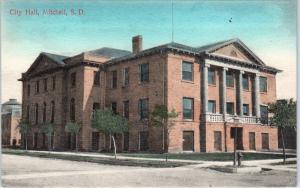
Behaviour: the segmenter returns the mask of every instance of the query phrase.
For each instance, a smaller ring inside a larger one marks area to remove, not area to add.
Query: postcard
[[[1,6],[1,152],[2,187],[217,187],[249,187],[295,187],[297,182],[296,117],[297,41],[297,0],[287,0],[249,1],[245,0],[147,0],[113,1],[101,0],[83,1],[53,0],[8,1],[2,0]]]

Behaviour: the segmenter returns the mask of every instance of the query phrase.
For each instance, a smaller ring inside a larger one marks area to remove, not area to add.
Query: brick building
[[[1,131],[2,145],[5,146],[20,146],[21,142],[21,135],[17,127],[19,123],[21,118],[21,114],[22,110],[21,105],[16,99],[8,99],[10,100],[2,104],[1,115]]]
[[[31,148],[42,148],[48,139],[37,130],[42,123],[52,122],[56,127],[53,146],[58,150],[74,149],[74,136],[65,132],[64,125],[70,121],[76,121],[82,125],[79,142],[81,150],[100,150],[111,147],[109,137],[102,134],[91,128],[91,117],[94,109],[107,107],[111,107],[114,111],[127,117],[131,123],[128,133],[117,135],[118,149],[124,151],[162,151],[163,143],[162,128],[149,126],[149,115],[156,105],[163,104],[167,106],[169,110],[175,109],[179,114],[177,118],[169,122],[172,126],[168,131],[170,136],[164,135],[166,147],[169,152],[193,151],[198,152],[233,151],[233,132],[237,132],[237,143],[238,149],[249,150],[260,150],[267,149],[274,150],[278,149],[277,128],[268,125],[268,103],[276,102],[276,74],[281,71],[266,65],[239,39],[233,39],[199,47],[192,47],[172,42],[167,44],[143,50],[141,35],[132,38],[132,52],[109,48],[103,48],[69,57],[42,52],[27,71],[22,74],[23,90],[23,118],[29,119],[34,126],[29,142]]]

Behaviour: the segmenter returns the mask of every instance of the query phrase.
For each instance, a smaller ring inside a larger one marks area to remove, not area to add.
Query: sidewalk
[[[265,160],[256,160],[242,161],[243,166],[244,165],[251,166],[258,166],[262,168],[275,170],[288,171],[292,171],[296,172],[297,171],[296,167],[297,165],[296,164],[286,165],[270,165],[273,163],[277,163],[282,162],[282,159],[267,159]],[[196,164],[187,166],[185,167],[192,168],[205,168],[211,166],[224,166],[231,165],[234,163],[231,161],[220,161],[188,160],[172,159],[168,159],[168,161],[172,162],[193,163],[198,163]],[[35,153],[40,153],[51,154],[62,155],[87,157],[104,158],[114,159],[114,155],[107,155],[99,153],[94,153],[72,152],[67,152],[45,151],[41,151],[29,150],[26,152]],[[127,156],[117,155],[118,160],[119,159],[133,160],[154,161],[165,161],[165,159],[159,158],[151,158],[135,157],[131,157]],[[289,158],[285,161],[295,161],[298,159],[296,158]]]

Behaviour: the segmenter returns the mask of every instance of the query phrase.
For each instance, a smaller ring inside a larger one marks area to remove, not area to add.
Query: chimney
[[[132,39],[132,49],[133,53],[137,53],[141,51],[142,51],[142,36],[140,35],[136,35],[138,36],[134,36]]]

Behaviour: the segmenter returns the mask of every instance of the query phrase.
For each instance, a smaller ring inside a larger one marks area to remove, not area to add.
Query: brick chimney
[[[141,51],[142,51],[142,36],[140,35],[136,35],[138,36],[134,36],[132,39],[132,49],[133,53],[137,53]]]

